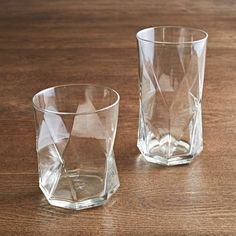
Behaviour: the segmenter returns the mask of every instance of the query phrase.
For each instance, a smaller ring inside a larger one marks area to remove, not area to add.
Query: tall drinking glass
[[[35,113],[36,129],[36,147],[38,159],[39,183],[41,189],[50,204],[61,207],[76,209],[82,209],[104,204],[107,200],[119,187],[119,180],[113,152],[113,146],[115,138],[118,119],[119,97],[118,93],[109,88],[100,86],[79,84],[77,85],[68,85],[49,88],[37,93],[33,98],[33,104]]]
[[[205,65],[205,59],[208,34],[201,30],[179,27],[162,27],[158,27],[143,29],[136,34],[137,39],[139,56],[139,68],[140,106],[139,123],[138,140],[137,145],[143,155],[147,161],[164,165],[174,165],[190,163],[203,149],[202,124],[202,115],[201,107]]]

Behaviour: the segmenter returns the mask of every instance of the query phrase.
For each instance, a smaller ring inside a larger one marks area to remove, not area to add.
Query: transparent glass
[[[137,145],[143,155],[147,161],[164,165],[174,165],[190,163],[203,149],[202,124],[201,106],[203,87],[205,64],[205,58],[208,34],[204,31],[190,28],[174,27],[158,27],[143,29],[137,33],[137,38],[139,57],[139,65],[140,107],[138,139]]]
[[[79,210],[104,204],[107,200],[119,187],[119,180],[113,150],[113,146],[115,138],[118,120],[119,98],[119,94],[110,88],[93,85],[87,85],[79,84],[77,85],[67,85],[49,88],[37,93],[33,98],[33,104],[35,113],[36,129],[36,147],[38,159],[39,184],[42,191],[50,204],[61,207],[70,208]]]

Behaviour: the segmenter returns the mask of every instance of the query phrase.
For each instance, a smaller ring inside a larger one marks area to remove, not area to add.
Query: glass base
[[[109,191],[100,193],[95,193],[103,186],[99,186],[99,180],[97,176],[92,177],[91,175],[89,176],[74,175],[73,178],[76,179],[80,179],[80,187],[75,187],[74,181],[70,182],[73,183],[73,190],[69,189],[66,180],[64,184],[62,183],[58,186],[56,191],[50,196],[40,182],[39,186],[40,188],[51,205],[59,207],[72,209],[76,210],[80,210],[94,207],[99,206],[105,204],[110,197],[117,191],[120,185],[118,178],[118,176],[115,183],[112,183],[112,188],[109,188]]]
[[[141,153],[146,160],[147,161],[156,164],[167,166],[181,165],[188,164],[197,156],[202,152],[203,148],[203,146],[201,145],[193,150],[187,142],[181,141],[176,141],[171,135],[167,135],[161,140],[157,140],[153,139],[149,144],[147,149],[146,143],[141,139],[138,140],[137,145]]]
[[[59,207],[72,209],[76,210],[80,210],[97,206],[105,204],[110,197],[116,192],[120,185],[118,174],[115,161],[113,155],[107,159],[107,166],[105,174],[98,170],[82,170],[84,169],[67,170],[62,167],[52,173],[46,173],[40,177],[39,186],[48,201],[51,205]]]
[[[120,185],[118,182],[117,185],[109,192],[100,197],[97,197],[85,200],[75,201],[77,200],[71,201],[67,200],[67,199],[52,197],[47,198],[47,194],[42,186],[40,184],[39,186],[42,191],[50,204],[54,206],[64,208],[76,210],[80,210],[94,207],[102,205],[104,205],[108,200],[118,189]]]

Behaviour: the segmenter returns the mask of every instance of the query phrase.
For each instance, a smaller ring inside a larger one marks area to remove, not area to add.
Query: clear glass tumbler
[[[137,144],[141,152],[147,161],[164,165],[172,165],[185,164],[190,162],[203,150],[202,123],[201,106],[204,76],[207,39],[208,35],[205,31],[190,28],[176,27],[169,26],[165,27],[159,27],[149,28],[139,31],[136,36],[137,38],[139,57],[139,66],[140,106],[138,140]]]
[[[39,182],[40,188],[51,205],[79,210],[104,204],[107,200],[119,187],[119,180],[113,150],[113,146],[115,138],[118,120],[119,98],[118,93],[109,88],[100,86],[79,84],[77,85],[65,85],[46,89],[36,94],[33,98],[33,104],[35,113],[36,127],[36,147],[38,159]]]

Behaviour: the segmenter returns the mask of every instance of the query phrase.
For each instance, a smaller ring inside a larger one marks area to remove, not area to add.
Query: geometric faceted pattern
[[[148,161],[165,165],[172,165],[188,163],[198,154],[202,151],[203,146],[202,133],[201,101],[203,88],[206,42],[191,44],[184,47],[183,45],[156,45],[147,41],[138,40],[140,69],[139,67],[140,77],[139,83],[140,87],[140,109],[138,139],[138,146],[142,154]]]
[[[41,189],[49,202],[53,205],[76,209],[81,209],[103,204],[119,186],[119,180],[113,152],[113,146],[115,137],[118,115],[118,104],[108,109],[103,111],[79,115],[65,115],[56,113],[57,107],[52,98],[47,100],[47,110],[56,112],[43,112],[35,109],[36,126],[37,136],[36,143],[38,159],[39,183]],[[84,103],[78,105],[77,113],[82,113],[87,110],[91,111],[95,109],[91,100],[87,99]]]

